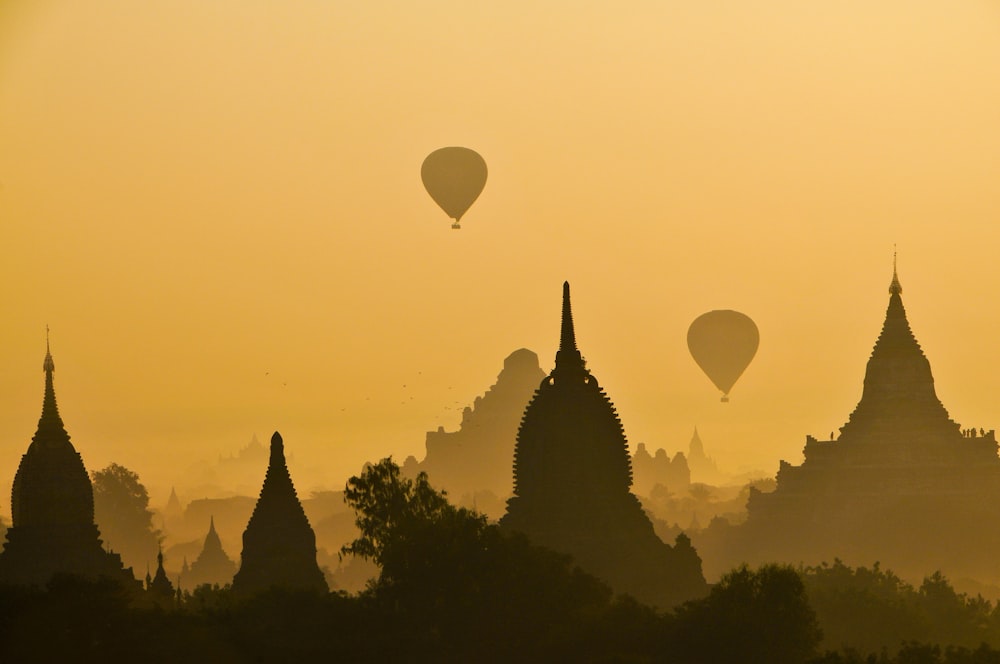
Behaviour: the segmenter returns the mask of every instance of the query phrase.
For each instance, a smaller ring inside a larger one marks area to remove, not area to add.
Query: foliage
[[[398,466],[390,459],[384,459],[348,481],[344,498],[356,511],[360,537],[343,548],[343,552],[368,557],[380,565],[380,575],[367,593],[367,598],[392,613],[415,641],[424,641],[424,647],[441,646],[441,642],[426,642],[437,634],[462,635],[459,641],[452,641],[448,647],[484,649],[501,659],[514,656],[519,649],[565,654],[570,645],[568,634],[582,635],[595,616],[626,610],[625,605],[612,605],[610,588],[575,567],[567,556],[530,544],[524,536],[506,533],[475,512],[450,505],[445,496],[431,488],[424,473],[412,481],[401,476]]]
[[[127,567],[131,566],[137,575],[147,565],[155,562],[159,544],[160,531],[153,528],[152,520],[153,512],[148,509],[149,497],[146,489],[136,473],[121,465],[113,463],[104,469],[92,472],[95,518],[105,544],[120,554]]]
[[[744,565],[726,574],[704,599],[687,603],[677,610],[671,638],[672,650],[686,662],[701,662],[717,664],[752,662],[767,662],[775,664],[795,664],[805,662],[815,655],[821,639],[821,633],[815,613],[809,605],[802,581],[796,570],[788,566],[766,565],[755,571]]]
[[[443,493],[439,493],[430,486],[426,473],[420,472],[414,481],[402,477],[399,467],[388,457],[376,464],[368,464],[361,476],[350,478],[345,489],[345,500],[356,512],[356,524],[362,534],[351,543],[343,547],[342,552],[374,560],[384,571],[388,563],[390,577],[395,570],[399,552],[406,547],[411,527],[425,523],[431,523],[457,511],[449,505]],[[485,517],[478,517],[480,521],[485,525]],[[466,510],[461,510],[464,515],[472,515]]]
[[[1000,646],[1000,615],[990,602],[980,597],[972,597],[956,592],[944,576],[937,572],[926,578],[918,590],[889,571],[882,570],[877,562],[870,568],[860,567],[853,569],[836,559],[832,565],[825,564],[800,570],[810,602],[816,611],[824,631],[824,646],[833,649],[849,648],[864,653],[876,653],[886,649],[894,651],[904,643],[917,642],[973,648],[985,642],[995,647]]]

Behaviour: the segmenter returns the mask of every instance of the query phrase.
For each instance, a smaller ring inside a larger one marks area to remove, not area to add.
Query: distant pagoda
[[[169,606],[173,604],[175,599],[175,590],[173,585],[169,580],[163,566],[163,556],[162,549],[158,552],[157,559],[157,568],[155,576],[151,577],[148,571],[146,577],[146,592],[150,599],[156,604],[163,606]]]
[[[225,552],[214,526],[214,518],[211,518],[208,532],[206,536],[202,550],[197,558],[187,570],[182,571],[181,582],[185,588],[192,589],[203,584],[218,585],[222,586],[232,582],[236,569],[236,564]]]
[[[746,526],[740,547],[749,559],[814,563],[839,557],[853,564],[870,564],[877,560],[901,573],[919,575],[942,569],[949,573],[996,577],[995,560],[1000,554],[1000,463],[994,431],[960,429],[937,397],[930,365],[910,328],[901,297],[902,288],[894,268],[884,323],[867,365],[861,399],[835,441],[807,437],[801,466],[781,461],[775,491],[767,494],[751,488]]]
[[[514,494],[500,525],[526,534],[533,542],[571,555],[580,567],[609,583],[616,591],[629,593],[641,601],[667,607],[706,592],[700,560],[686,537],[679,538],[674,548],[660,541],[636,497],[630,491],[632,470],[623,427],[609,398],[588,369],[576,345],[568,283],[564,283],[561,337],[553,371],[544,379],[526,409],[517,437],[514,465]]]
[[[71,443],[57,408],[53,382],[54,364],[48,345],[43,367],[46,377],[42,412],[36,432],[20,463],[13,482],[11,501],[13,524],[7,533],[7,543],[0,556],[0,583],[43,585],[56,573],[69,573],[91,578],[105,576],[136,584],[130,569],[123,569],[120,556],[104,551],[94,519],[93,488],[81,457]]]
[[[233,580],[233,593],[248,595],[273,587],[288,589],[306,589],[326,593],[328,588],[325,578],[317,563],[315,536],[295,491],[287,468],[281,435],[276,431],[271,440],[270,461],[258,501],[244,533],[241,565]]]

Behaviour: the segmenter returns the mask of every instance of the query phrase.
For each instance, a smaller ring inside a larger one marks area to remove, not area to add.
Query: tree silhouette
[[[155,561],[159,545],[160,531],[153,528],[152,519],[153,513],[148,509],[149,497],[146,489],[136,473],[121,465],[114,463],[101,470],[93,471],[91,475],[94,493],[94,516],[105,545],[120,554],[126,565],[138,570]]]
[[[797,664],[806,662],[815,655],[822,636],[815,613],[808,603],[804,585],[796,570],[790,567],[771,564],[754,571],[745,565],[726,574],[705,599],[689,602],[678,609],[671,640],[673,649],[680,655],[679,661],[720,664],[754,662],[768,662],[772,664]]]
[[[533,545],[522,535],[509,535],[478,513],[449,504],[445,496],[431,488],[423,472],[413,481],[401,476],[399,467],[389,458],[367,467],[360,476],[348,480],[344,500],[356,510],[360,536],[341,551],[374,560],[382,570],[367,592],[384,611],[399,618],[399,624],[417,640],[447,633],[452,656],[462,659],[474,651],[481,662],[483,649],[502,661],[516,656],[517,652],[566,653],[568,635],[584,633],[583,623],[611,610],[611,590],[603,583],[575,567],[568,556]]]

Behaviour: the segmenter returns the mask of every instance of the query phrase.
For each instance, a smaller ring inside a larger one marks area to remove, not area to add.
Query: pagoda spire
[[[585,363],[576,345],[575,334],[572,316],[570,297],[570,287],[568,281],[563,283],[563,299],[560,344],[559,349],[556,354],[554,373],[577,372],[586,372]]]
[[[69,437],[59,414],[54,388],[54,362],[51,354],[48,325],[46,328],[46,355],[43,362],[43,369],[45,373],[45,385],[42,410],[37,431],[32,441],[42,441],[46,444],[54,444],[65,441],[69,443]]]
[[[901,296],[902,289],[894,256],[893,274],[889,289],[890,296],[882,329],[876,341],[867,365],[861,399],[846,425],[841,430],[843,439],[858,435],[858,430],[867,430],[878,422],[892,421],[905,424],[925,430],[957,430],[957,425],[950,420],[946,410],[937,397],[930,365],[909,324]]]
[[[902,292],[902,288],[898,278],[897,267],[897,254],[894,248],[893,263],[893,275],[889,290],[890,295],[900,295]]]

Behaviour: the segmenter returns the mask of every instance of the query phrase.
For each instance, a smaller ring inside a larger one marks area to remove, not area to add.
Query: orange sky
[[[724,469],[776,469],[779,458],[799,463],[805,434],[824,436],[844,423],[860,395],[864,366],[883,319],[895,242],[910,321],[932,364],[940,397],[958,422],[988,429],[1000,425],[996,247],[1000,217],[1000,5],[994,0],[809,1],[763,0],[504,3],[181,0],[15,0],[0,4],[0,281],[0,486],[9,485],[41,412],[45,324],[51,325],[59,405],[72,438],[90,469],[116,461],[135,469],[156,491],[177,482],[188,463],[237,451],[255,432],[264,440],[278,428],[308,487],[339,486],[365,459],[423,453],[424,431],[458,426],[459,409],[492,384],[506,354],[522,346],[535,350],[549,370],[558,338],[561,282],[571,281],[579,345],[618,408],[631,443],[684,450],[694,425]],[[720,307],[741,310],[758,322],[761,350],[725,405],[687,353],[685,331],[696,315]],[[424,155],[447,144],[472,147],[489,163],[489,182],[457,232],[425,193],[418,173]]]

